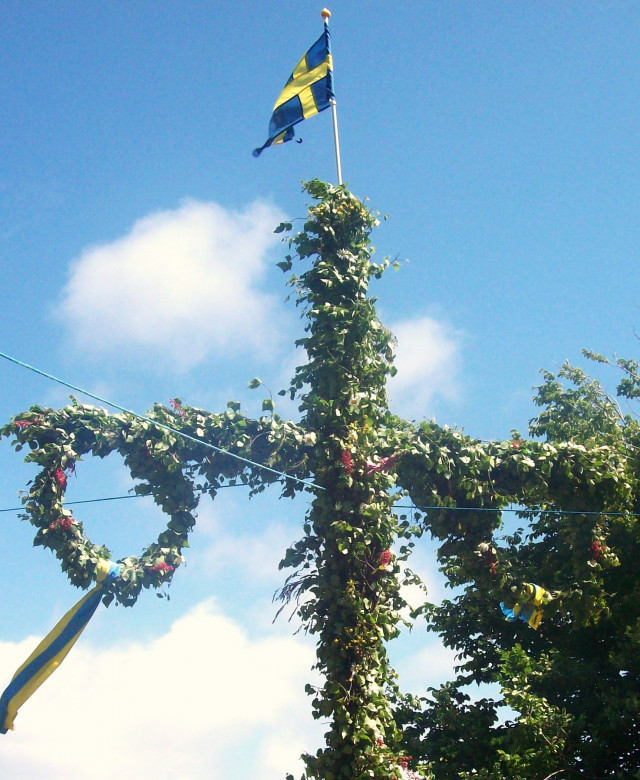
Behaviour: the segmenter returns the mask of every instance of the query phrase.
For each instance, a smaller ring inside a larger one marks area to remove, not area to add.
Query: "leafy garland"
[[[230,402],[228,411],[222,415],[209,414],[174,400],[170,409],[157,404],[147,418],[141,418],[128,414],[110,414],[103,409],[76,403],[58,411],[35,406],[0,429],[0,436],[13,436],[16,450],[30,448],[25,461],[38,464],[40,470],[23,496],[24,516],[37,528],[33,545],[50,548],[61,562],[61,567],[75,586],[86,588],[95,581],[98,561],[113,558],[107,546],[94,543],[85,533],[84,526],[64,504],[68,479],[84,456],[91,455],[103,458],[114,452],[120,453],[136,484],[133,489],[137,495],[151,495],[169,519],[159,536],[137,556],[127,556],[120,560],[120,574],[115,582],[105,587],[105,603],[115,599],[127,607],[134,604],[142,588],[159,588],[170,583],[175,571],[184,561],[183,553],[196,520],[195,512],[201,493],[206,492],[213,496],[222,484],[240,482],[249,485],[254,492],[262,491],[266,482],[278,480],[278,476],[219,452],[211,453],[196,441],[212,442],[231,453],[285,470],[301,479],[306,475],[304,447],[308,442],[294,424],[282,421],[272,414],[255,421],[240,415],[238,403]],[[283,479],[283,495],[295,495],[301,483]],[[194,480],[198,477],[205,478],[196,486]]]

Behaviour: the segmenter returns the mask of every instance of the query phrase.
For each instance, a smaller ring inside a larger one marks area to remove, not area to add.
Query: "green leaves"
[[[139,494],[150,495],[168,516],[167,526],[140,556],[123,557],[121,576],[107,596],[132,605],[143,587],[162,588],[181,563],[201,491],[214,496],[222,485],[245,484],[255,494],[276,480],[288,498],[307,487],[291,478],[314,479],[313,500],[299,538],[286,552],[279,566],[289,572],[279,595],[284,605],[291,601],[306,631],[315,635],[321,686],[309,687],[314,717],[327,722],[326,745],[305,759],[307,780],[387,780],[394,776],[448,779],[546,777],[572,766],[593,777],[632,776],[640,762],[637,736],[640,639],[638,484],[640,441],[638,425],[596,381],[567,362],[556,375],[546,372],[534,400],[541,411],[531,422],[531,441],[514,432],[508,441],[481,442],[453,429],[426,422],[415,425],[389,414],[385,382],[393,373],[394,338],[378,320],[368,284],[398,261],[373,262],[370,234],[378,218],[345,189],[314,180],[304,186],[314,201],[302,230],[294,235],[291,221],[277,226],[291,252],[278,265],[285,273],[300,267],[287,283],[303,313],[306,334],[297,342],[307,353],[284,394],[300,400],[301,424],[279,419],[270,390],[256,377],[247,386],[268,390],[259,420],[248,419],[234,400],[218,415],[173,400],[171,410],[157,403],[146,421],[77,404],[55,411],[34,406],[2,429],[40,470],[24,497],[25,515],[36,528],[34,544],[50,548],[73,583],[85,588],[93,579],[99,558],[110,558],[109,550],[92,542],[64,504],[66,477],[82,457],[118,452],[125,460]],[[398,693],[385,644],[397,635],[406,609],[400,586],[421,584],[404,563],[424,531],[438,541],[438,562],[453,593],[439,605],[426,602],[413,610],[459,654],[458,678],[420,700]],[[538,630],[504,620],[499,602],[515,603],[533,582],[553,593]],[[640,397],[639,363],[616,358],[611,364],[623,373],[617,393],[630,400]],[[465,689],[470,683],[501,685],[500,694],[471,703]],[[399,497],[414,504],[413,518],[393,514]],[[513,720],[497,720],[504,704],[512,708]],[[417,772],[406,769],[408,753],[423,767]],[[611,362],[594,352],[585,355],[604,367]],[[517,528],[506,509],[517,507]]]

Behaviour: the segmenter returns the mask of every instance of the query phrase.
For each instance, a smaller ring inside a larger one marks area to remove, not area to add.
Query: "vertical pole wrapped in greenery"
[[[385,689],[390,673],[384,641],[397,634],[398,610],[402,605],[397,577],[398,569],[390,550],[398,525],[391,511],[394,499],[389,490],[392,480],[386,468],[376,467],[389,448],[385,435],[388,421],[385,382],[392,369],[391,335],[378,321],[372,299],[367,294],[370,278],[381,274],[384,266],[372,263],[369,235],[377,219],[345,189],[314,181],[306,189],[320,202],[311,209],[303,231],[289,239],[297,257],[287,257],[286,270],[295,262],[311,259],[311,267],[293,280],[306,318],[306,336],[297,343],[305,349],[309,360],[296,370],[290,394],[301,394],[302,427],[314,432],[317,439],[308,463],[319,489],[308,514],[304,538],[289,550],[282,565],[296,569],[287,582],[282,595],[301,599],[299,613],[308,631],[318,636],[318,668],[326,678],[318,690],[310,688],[315,716],[330,721],[325,748],[305,758],[310,778],[389,778],[402,769],[393,747],[398,737]]]

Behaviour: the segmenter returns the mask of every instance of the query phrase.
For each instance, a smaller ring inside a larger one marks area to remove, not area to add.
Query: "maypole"
[[[289,240],[298,262],[311,260],[311,267],[298,278],[298,302],[306,309],[306,337],[297,342],[307,352],[307,361],[297,369],[291,388],[293,396],[301,392],[302,428],[314,432],[316,444],[309,453],[308,467],[318,488],[304,527],[305,536],[288,551],[281,565],[295,569],[283,589],[283,597],[301,602],[298,613],[307,631],[317,636],[317,668],[325,680],[317,689],[307,685],[316,719],[328,722],[325,747],[305,757],[308,780],[385,780],[401,776],[403,756],[397,754],[399,735],[387,695],[389,681],[393,677],[384,643],[398,634],[399,611],[405,606],[399,591],[399,562],[391,549],[399,531],[397,518],[393,516],[395,431],[390,427],[385,385],[392,368],[392,336],[379,322],[367,288],[372,277],[381,275],[383,267],[371,263],[369,233],[378,221],[359,200],[342,188],[314,181],[305,186],[318,203],[311,208],[304,229]]]

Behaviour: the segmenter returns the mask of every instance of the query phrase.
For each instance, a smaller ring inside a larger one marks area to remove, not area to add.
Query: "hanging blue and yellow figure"
[[[507,607],[503,601],[500,605],[503,613],[508,621],[513,622],[519,619],[526,623],[533,628],[537,630],[543,615],[543,607],[551,601],[552,597],[551,593],[542,587],[538,585],[530,583],[526,583],[521,592],[525,599],[517,602],[513,607]]]

